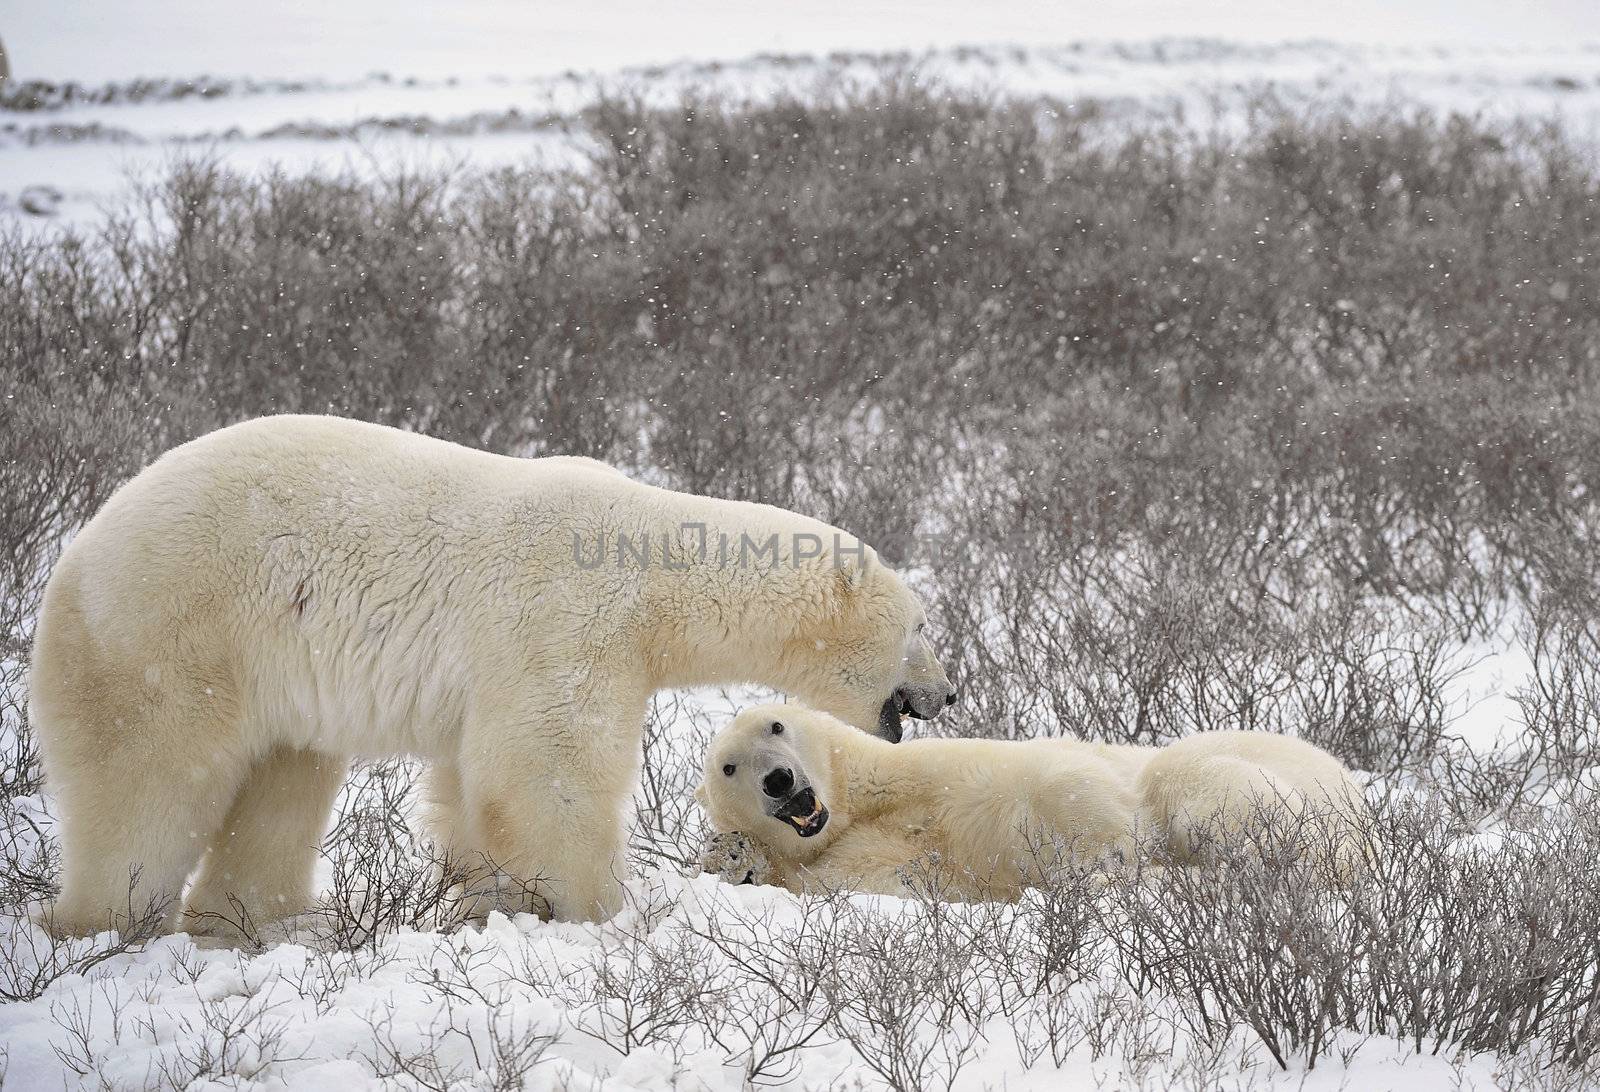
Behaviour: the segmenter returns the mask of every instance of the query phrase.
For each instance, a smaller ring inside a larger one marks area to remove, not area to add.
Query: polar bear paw
[[[770,883],[772,869],[763,848],[743,833],[729,832],[712,835],[708,840],[701,854],[700,862],[702,871],[716,875],[725,882],[737,885]]]

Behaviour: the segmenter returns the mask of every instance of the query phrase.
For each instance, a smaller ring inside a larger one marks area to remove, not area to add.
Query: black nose
[[[946,706],[950,706],[956,703],[957,697],[957,692],[953,690],[946,696],[945,703]]]
[[[775,798],[786,796],[793,789],[794,781],[792,772],[785,768],[778,768],[770,772],[762,781],[763,791],[769,796]]]

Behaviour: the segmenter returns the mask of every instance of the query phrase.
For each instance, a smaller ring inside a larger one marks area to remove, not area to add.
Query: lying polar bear
[[[1331,848],[1342,874],[1359,859],[1365,803],[1359,787],[1339,760],[1303,740],[1271,733],[1228,731],[1203,733],[1163,747],[1125,746],[1060,739],[1021,741],[930,739],[895,745],[865,735],[824,713],[796,705],[766,705],[745,710],[712,740],[698,797],[716,831],[702,864],[731,883],[772,883],[797,891],[840,888],[903,895],[909,864],[937,860],[945,892],[955,897],[1015,898],[1042,878],[1044,841],[1082,863],[1133,852],[1137,828],[1164,840],[1173,859],[1192,862],[1213,830],[1240,830],[1269,807],[1280,807],[1314,825],[1316,846]]]

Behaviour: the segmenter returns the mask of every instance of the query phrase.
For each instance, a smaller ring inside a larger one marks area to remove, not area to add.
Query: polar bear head
[[[894,573],[866,549],[861,564],[828,568],[825,579],[831,586],[815,611],[795,633],[783,655],[792,675],[787,689],[809,704],[863,730],[897,743],[902,737],[902,716],[929,720],[955,701],[955,691],[925,636],[927,617],[917,598]]]
[[[849,823],[842,776],[837,771],[846,737],[856,733],[827,714],[798,705],[768,704],[745,709],[713,738],[705,756],[703,779],[696,796],[716,830],[741,832],[763,843],[776,856],[801,859],[813,857]]]

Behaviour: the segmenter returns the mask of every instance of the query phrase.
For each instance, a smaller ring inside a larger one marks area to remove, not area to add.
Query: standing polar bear
[[[859,541],[822,523],[769,506],[704,498],[647,486],[586,458],[507,458],[388,428],[329,417],[279,416],[227,427],[170,451],[123,487],[69,545],[47,585],[33,656],[29,706],[43,743],[46,774],[61,806],[64,884],[50,921],[60,933],[93,932],[154,907],[169,928],[188,875],[204,859],[187,903],[194,922],[241,909],[259,922],[305,907],[315,851],[351,756],[419,755],[432,763],[430,794],[443,844],[458,860],[480,854],[561,919],[603,918],[620,908],[625,806],[637,777],[647,699],[659,688],[754,681],[791,693],[857,726],[898,739],[900,715],[934,716],[954,695],[920,632],[924,615],[912,594]]]
[[[889,894],[906,894],[907,865],[937,859],[944,890],[958,897],[1017,898],[1056,858],[1040,852],[1048,838],[1078,862],[1129,854],[1136,848],[1136,827],[1153,832],[1176,861],[1194,860],[1215,828],[1233,832],[1249,826],[1265,807],[1282,807],[1310,825],[1309,853],[1330,849],[1342,873],[1358,860],[1366,805],[1360,788],[1337,759],[1304,741],[1268,732],[1206,732],[1163,747],[1126,746],[1057,739],[1022,741],[929,738],[893,747],[853,731],[828,714],[794,705],[765,705],[745,710],[715,737],[707,752],[699,797],[717,834],[708,848],[703,867],[733,882],[773,883],[794,890],[850,889]]]

